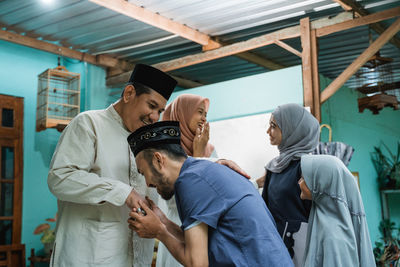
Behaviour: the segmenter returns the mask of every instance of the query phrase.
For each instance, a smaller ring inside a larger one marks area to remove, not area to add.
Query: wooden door
[[[23,165],[23,151],[22,147],[23,135],[23,98],[3,95],[0,95],[0,245],[20,244],[21,240],[22,195]]]

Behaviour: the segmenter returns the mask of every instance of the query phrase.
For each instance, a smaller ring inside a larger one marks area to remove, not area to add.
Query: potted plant
[[[377,267],[400,267],[400,228],[396,227],[394,222],[392,222],[389,220],[383,220],[380,224],[379,229],[382,235],[380,241],[376,241],[374,250],[373,250]]]
[[[34,234],[42,234],[42,236],[40,239],[42,243],[44,246],[44,250],[46,254],[46,255],[50,255],[54,244],[55,238],[55,229],[51,227],[52,226],[48,223],[44,223],[37,226],[34,231]],[[54,223],[56,220],[57,214],[54,218],[50,218],[46,219],[47,222]]]
[[[380,189],[396,189],[400,188],[400,141],[397,147],[397,153],[395,154],[384,144],[382,144],[385,149],[386,153],[379,147],[374,147],[374,151],[371,156],[373,164],[377,172],[378,176],[378,181]]]

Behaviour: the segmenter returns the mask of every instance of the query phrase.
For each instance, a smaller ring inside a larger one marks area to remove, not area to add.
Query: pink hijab
[[[193,142],[195,135],[189,128],[189,124],[192,117],[201,103],[204,102],[205,106],[206,112],[208,112],[209,104],[209,99],[197,95],[189,94],[182,94],[167,106],[164,112],[162,117],[162,121],[170,120],[175,121],[179,121],[180,125],[181,135],[181,144],[186,153],[190,156],[194,155],[193,154]],[[215,147],[209,143],[208,143],[205,150],[205,157],[210,157]]]

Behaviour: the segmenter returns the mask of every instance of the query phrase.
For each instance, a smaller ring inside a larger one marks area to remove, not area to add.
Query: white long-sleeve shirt
[[[158,196],[155,190],[147,188],[144,177],[137,172],[134,157],[130,150],[127,139],[130,133],[124,126],[121,118],[111,104],[107,109],[83,112],[73,119],[64,130],[57,145],[50,167],[48,179],[48,184],[51,191],[58,199],[58,216],[56,232],[56,239],[51,261],[51,266],[63,267],[80,266],[111,266],[115,267],[150,266],[153,254],[154,240],[140,238],[128,228],[127,220],[129,216],[129,211],[125,201],[132,189],[157,201]]]

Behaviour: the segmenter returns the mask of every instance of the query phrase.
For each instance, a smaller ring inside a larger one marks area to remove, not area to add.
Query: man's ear
[[[122,97],[122,100],[126,103],[133,99],[136,95],[136,91],[133,85],[131,84],[129,84],[125,86]]]
[[[165,157],[162,153],[158,152],[154,152],[153,157],[153,163],[152,161],[153,165],[153,166],[157,166],[158,170],[160,170],[164,167],[165,161]]]

